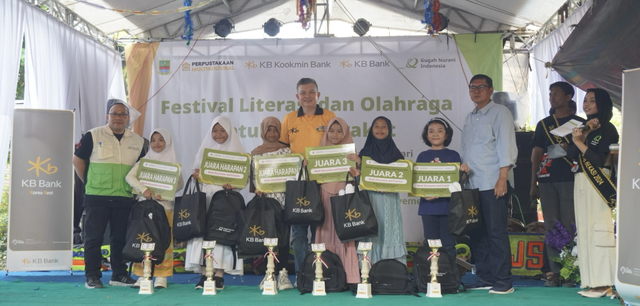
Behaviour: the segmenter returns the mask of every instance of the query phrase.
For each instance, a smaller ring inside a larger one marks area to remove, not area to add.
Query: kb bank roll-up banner
[[[459,51],[454,39],[442,37],[399,37],[373,38],[379,50],[366,38],[322,38],[295,40],[230,40],[198,41],[193,50],[183,42],[162,42],[155,53],[149,97],[144,120],[145,137],[155,127],[167,128],[174,136],[176,150],[182,163],[184,176],[192,172],[196,152],[204,136],[211,133],[210,126],[213,118],[222,114],[230,117],[247,153],[262,143],[259,128],[262,118],[274,116],[282,120],[287,113],[297,110],[299,106],[296,96],[296,84],[302,77],[310,77],[317,81],[321,95],[318,102],[322,108],[331,110],[348,123],[358,151],[362,148],[373,119],[378,116],[387,116],[393,124],[393,137],[406,159],[415,160],[419,153],[429,148],[421,141],[422,128],[431,118],[445,115],[461,129],[465,116],[475,107],[469,97],[468,82],[472,75],[463,52]],[[417,210],[418,199],[402,194],[406,241],[422,241],[422,229]],[[493,47],[501,57],[499,34],[495,46],[478,43],[478,54]],[[450,149],[460,149],[460,131],[456,127]],[[425,98],[410,84],[412,83],[423,93]],[[495,65],[501,70],[501,63],[499,59]],[[397,66],[407,79],[392,66]],[[472,58],[482,60],[475,54]]]
[[[72,219],[73,197],[73,169],[72,162],[74,143],[74,115],[72,111],[24,109],[15,109],[11,153],[11,183],[10,187],[7,262],[7,271],[62,270],[70,270],[72,266],[72,244],[73,224]]]
[[[622,127],[618,168],[619,169],[618,182],[617,241],[616,247],[617,251],[616,289],[625,302],[631,305],[640,305],[640,244],[638,238],[640,231],[640,224],[637,219],[640,214],[640,206],[638,202],[640,195],[640,140],[635,133],[640,129],[640,122],[637,117],[640,112],[640,104],[638,100],[640,96],[640,68],[623,72],[622,115]]]

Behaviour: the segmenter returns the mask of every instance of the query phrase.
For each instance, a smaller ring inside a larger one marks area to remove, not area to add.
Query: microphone
[[[592,128],[588,125],[582,125],[584,126],[580,126],[579,129],[584,132],[589,130]]]

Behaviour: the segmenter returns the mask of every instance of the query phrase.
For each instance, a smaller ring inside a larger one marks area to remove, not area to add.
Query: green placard
[[[296,180],[302,161],[304,157],[300,154],[289,154],[285,155],[257,156],[254,157],[255,174],[254,172],[256,182],[255,186],[256,190],[261,191],[266,193],[285,192],[286,188],[286,181],[291,180]]]
[[[250,170],[251,156],[245,153],[239,153],[209,149],[205,148],[200,169],[200,181],[204,183],[221,186],[228,183],[234,188],[242,188],[246,187]]]
[[[355,162],[347,159],[346,156],[351,153],[355,153],[355,144],[343,144],[345,145],[340,145],[316,147],[309,147],[305,148],[310,180],[315,180],[319,183],[340,182],[344,181],[347,173],[351,167],[356,167]]]
[[[137,175],[138,180],[145,186],[157,195],[161,195],[162,200],[174,201],[176,191],[181,171],[181,165],[144,158],[139,160]],[[135,190],[134,193],[138,194]]]
[[[451,183],[459,181],[459,163],[422,163],[414,163],[413,165],[412,188],[411,195],[423,197],[450,197],[451,195],[449,188]]]
[[[379,191],[394,192],[411,192],[412,166],[413,162],[405,159],[400,159],[394,162],[387,164],[378,163],[367,156],[363,156],[362,159],[360,187],[363,189]]]

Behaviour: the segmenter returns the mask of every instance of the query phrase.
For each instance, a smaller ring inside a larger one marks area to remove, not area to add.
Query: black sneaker
[[[203,289],[204,287],[204,282],[206,281],[207,277],[205,275],[201,275],[199,282],[196,284],[195,288],[196,290]]]
[[[222,277],[213,277],[213,279],[215,282],[215,286],[216,290],[223,290],[224,288],[224,278]]]
[[[90,276],[86,278],[86,280],[85,287],[89,289],[99,288],[103,288],[104,287],[103,284],[98,276]]]
[[[125,275],[113,276],[109,282],[109,285],[112,286],[133,287],[136,282],[136,280],[135,280],[128,276],[129,275],[123,274]]]

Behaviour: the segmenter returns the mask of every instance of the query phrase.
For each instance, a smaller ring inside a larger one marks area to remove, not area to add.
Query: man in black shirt
[[[533,147],[531,156],[532,168],[532,174],[530,196],[532,200],[540,199],[543,215],[547,230],[552,229],[556,220],[560,221],[567,231],[573,236],[575,235],[574,224],[575,225],[573,192],[574,188],[574,174],[571,170],[573,162],[558,152],[564,152],[571,141],[571,137],[561,137],[551,134],[550,131],[573,119],[582,122],[586,121],[575,115],[575,110],[571,109],[570,103],[574,93],[573,87],[568,82],[557,82],[550,85],[549,99],[553,110],[551,115],[538,122],[532,142]],[[545,286],[551,287],[559,285],[558,276],[562,267],[559,263],[549,260],[551,272],[547,272]],[[560,250],[546,243],[545,248],[546,254],[550,257],[559,257]]]

